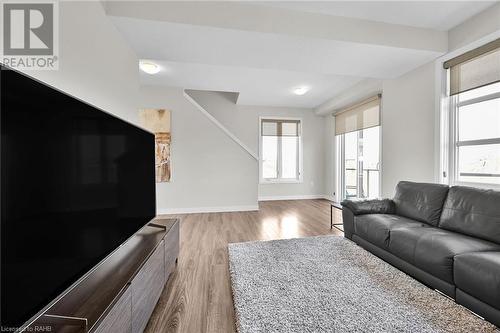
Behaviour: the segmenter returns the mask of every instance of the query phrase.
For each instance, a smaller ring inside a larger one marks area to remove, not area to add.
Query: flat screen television
[[[0,69],[1,174],[1,216],[0,237],[1,285],[0,324],[3,329],[23,326],[142,227],[155,217],[154,135],[36,80],[12,70]]]

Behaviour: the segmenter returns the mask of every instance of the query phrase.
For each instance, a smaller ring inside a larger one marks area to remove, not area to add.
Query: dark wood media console
[[[179,251],[179,219],[156,219],[129,239],[71,290],[50,307],[45,313],[25,329],[26,332],[109,333],[143,332],[151,314],[170,275],[175,268]]]

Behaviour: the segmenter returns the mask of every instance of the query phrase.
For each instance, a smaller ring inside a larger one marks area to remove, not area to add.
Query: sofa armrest
[[[344,208],[348,208],[354,215],[375,214],[393,214],[395,211],[395,204],[392,200],[388,199],[376,199],[374,200],[358,200],[360,201],[346,200],[342,201],[341,204]]]
[[[344,237],[345,237],[352,240],[352,237],[354,233],[354,219],[355,217],[353,213],[350,209],[342,209],[342,220],[344,233]]]
[[[389,199],[384,199],[380,200],[378,199],[376,200],[364,200],[360,201],[344,200],[341,204],[343,208],[342,211],[344,231],[344,236],[347,238],[352,240],[352,237],[354,233],[354,220],[356,215],[371,214],[391,214],[395,212],[395,205],[393,201]]]

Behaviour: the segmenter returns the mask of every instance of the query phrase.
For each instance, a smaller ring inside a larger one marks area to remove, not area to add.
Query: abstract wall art
[[[171,111],[164,109],[143,109],[139,111],[139,117],[141,126],[155,134],[155,157],[156,179],[156,183],[169,182],[171,178]]]

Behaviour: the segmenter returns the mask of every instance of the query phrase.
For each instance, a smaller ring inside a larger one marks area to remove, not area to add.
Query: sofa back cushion
[[[405,181],[402,181],[397,184],[394,200],[396,208],[396,214],[402,216],[427,223],[434,226],[438,226],[444,202],[446,198],[449,189],[448,185],[424,183],[417,183]]]
[[[445,229],[495,242],[500,244],[500,192],[491,190],[459,186],[453,186],[450,190],[446,201],[444,205],[439,227]]]

